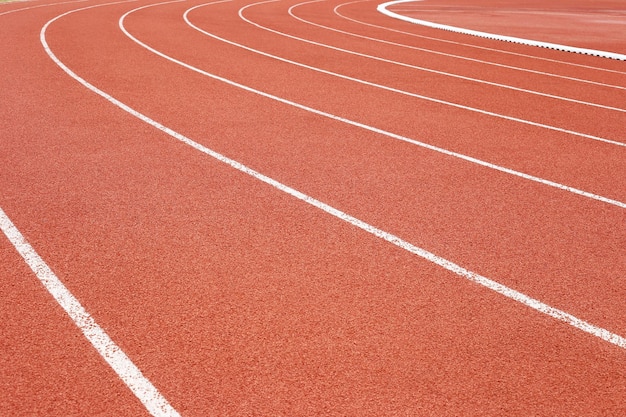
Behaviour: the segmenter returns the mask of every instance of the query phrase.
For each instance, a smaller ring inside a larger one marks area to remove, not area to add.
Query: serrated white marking
[[[533,40],[478,31],[441,24],[413,18],[389,11],[388,7],[400,4],[423,0],[395,0],[381,4],[376,8],[379,12],[393,18],[420,25],[429,27],[478,37],[503,41],[556,50],[619,60],[626,61],[626,55],[612,52],[576,47]]]

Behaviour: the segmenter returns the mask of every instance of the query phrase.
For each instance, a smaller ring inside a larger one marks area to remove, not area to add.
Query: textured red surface
[[[622,0],[597,0],[591,1],[573,0],[549,2],[536,0],[497,0],[483,0],[457,1],[451,0],[424,0],[405,4],[394,5],[390,10],[408,16],[436,23],[496,34],[577,47],[596,49],[623,54],[626,53],[626,6]]]
[[[88,2],[47,7],[1,16],[3,76],[0,80],[2,139],[0,154],[0,205],[53,270],[115,341],[183,416],[312,415],[621,415],[626,401],[625,351],[471,283],[211,159],[120,110],[72,80],[47,57],[38,39],[43,23],[66,10],[97,3]],[[118,20],[125,12],[151,2],[132,2],[77,12],[54,23],[46,33],[51,49],[79,76],[151,118],[269,176],[419,246],[618,334],[625,334],[626,239],[625,210],[500,173],[281,104],[197,74],[142,49],[119,30]],[[154,7],[132,13],[125,27],[143,42],[190,65],[308,106],[622,201],[626,200],[626,153],[625,148],[505,121],[373,88],[272,60],[202,35],[185,24],[181,15],[199,0]],[[141,405],[83,339],[3,237],[0,241],[2,291],[0,415],[142,415]],[[249,2],[241,1],[203,7],[189,14],[191,21],[209,32],[263,51],[376,83],[624,142],[624,114],[506,91],[343,54],[265,32],[238,19],[237,11]],[[245,12],[246,17],[271,28],[316,41],[391,59],[623,108],[625,91],[542,77],[360,40],[301,23],[286,14],[291,1],[255,6]],[[337,1],[296,7],[296,15],[333,27],[408,44],[416,44],[626,87],[624,63],[464,37],[469,42],[621,71],[612,73],[428,41],[348,22],[331,12]],[[343,6],[343,14],[381,25],[431,36],[436,32],[376,15],[374,2]]]
[[[149,414],[118,377],[106,364],[54,300],[34,278],[31,271],[4,238],[0,243],[0,272],[3,282],[3,288],[0,292],[0,318],[2,322],[0,342],[0,416],[103,416],[116,415],[141,416]]]

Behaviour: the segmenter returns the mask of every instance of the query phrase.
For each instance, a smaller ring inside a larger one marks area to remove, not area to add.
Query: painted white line
[[[376,8],[381,13],[393,18],[416,24],[438,29],[479,37],[520,44],[568,52],[626,61],[626,55],[612,52],[583,48],[526,39],[489,33],[446,25],[439,24],[406,16],[391,11],[386,8],[395,5],[424,0],[396,0],[381,4]]]
[[[58,3],[44,4],[28,7],[17,9],[15,9],[1,13],[0,12],[0,16],[1,16],[17,12],[29,10],[37,8],[52,6],[59,5],[75,3],[85,2],[89,0],[74,0],[72,1],[67,1]],[[25,2],[29,0],[22,0],[20,1],[14,1],[17,2]]]
[[[592,135],[514,117],[438,99],[431,97],[394,88],[314,67],[293,61],[254,49],[222,38],[191,25],[191,26],[205,34],[219,40],[250,51],[259,54],[294,65],[302,67],[318,72],[366,85],[392,92],[461,109],[511,121],[585,138],[622,147],[626,147],[626,143],[616,141]],[[238,13],[241,19],[254,26],[275,34],[303,42],[329,49],[382,62],[395,64],[403,66],[425,70],[425,69],[380,58],[324,44],[287,34],[261,25],[248,19],[243,15],[243,11],[251,7],[263,4],[275,2],[280,0],[265,0],[260,2],[250,4],[241,8]],[[625,110],[614,108],[610,110],[617,110],[621,112],[625,112]],[[427,70],[431,72],[438,72],[433,70]],[[468,80],[475,81],[473,78]],[[460,78],[466,77],[456,76]]]
[[[357,0],[341,4],[336,6],[335,11],[337,15],[347,20],[363,25],[377,28],[418,38],[423,39],[471,48],[526,58],[536,60],[554,63],[567,66],[571,66],[599,71],[625,75],[626,72],[565,61],[504,50],[477,45],[454,41],[417,34],[383,26],[377,25],[351,18],[338,12],[341,7],[358,3],[369,2],[373,0]],[[557,77],[600,85],[604,85],[615,88],[626,89],[626,87],[606,85],[606,84],[585,80],[537,71],[526,70],[530,72],[535,72],[539,74],[550,75]]]
[[[511,90],[515,91],[574,103],[599,108],[626,113],[626,109],[599,104],[541,92],[489,81],[460,75],[409,64],[392,60],[388,60],[380,57],[363,54],[374,59],[413,69],[464,80]],[[288,14],[297,20],[307,24],[331,31],[344,34],[346,35],[401,47],[407,46],[360,35],[344,31],[319,24],[306,20],[295,15],[292,11],[297,7],[313,3],[321,2],[326,0],[311,0],[291,6],[288,10]],[[408,47],[412,49],[422,49],[420,48]],[[354,51],[351,52],[358,54]],[[441,53],[437,54],[446,55]]]
[[[123,24],[125,18],[132,12],[143,9],[139,8],[127,13],[120,18],[119,24],[120,28],[129,38],[142,47],[163,58],[195,72],[255,94],[325,117],[408,143],[485,167],[555,188],[622,208],[626,208],[626,203],[541,178],[517,171],[445,149],[364,124],[325,112],[269,94],[202,70],[160,52],[137,39],[126,30]],[[196,8],[229,1],[231,0],[222,0],[217,2],[198,5],[186,11],[184,17],[187,23],[191,24],[188,19],[188,13]],[[143,6],[144,9],[155,5]]]
[[[455,274],[535,310],[626,350],[626,338],[589,323],[561,310],[557,309],[497,282],[468,270],[450,261],[440,257],[414,245],[396,236],[375,227],[314,198],[262,174],[244,165],[202,145],[146,116],[89,83],[72,71],[56,57],[47,44],[45,38],[46,28],[53,22],[64,16],[83,9],[78,9],[56,17],[45,25],[41,32],[41,41],[46,52],[54,62],[70,76],[91,91],[99,95],[114,105],[161,131],[199,151],[235,169],[323,211],[364,231],[443,268]],[[166,2],[140,7],[129,11],[120,18],[119,24],[121,29],[130,36],[124,27],[124,18],[134,12],[145,8],[174,2]],[[157,55],[164,56],[159,51]]]
[[[175,410],[121,349],[96,322],[38,254],[0,207],[0,228],[46,289],[55,299],[102,357],[144,405],[151,414],[156,417],[180,417],[179,413]]]

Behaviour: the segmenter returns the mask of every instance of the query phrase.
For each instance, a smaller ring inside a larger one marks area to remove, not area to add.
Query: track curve
[[[626,165],[623,147],[502,120],[360,84],[265,56],[196,31],[190,24],[226,40],[273,55],[388,86],[452,97],[465,105],[479,104],[504,111],[533,113],[570,129],[600,134],[620,142],[621,117],[578,106],[555,108],[545,96],[527,100],[526,109],[500,105],[492,92],[407,69],[401,71],[363,57],[354,58],[256,28],[240,18],[239,11],[255,2],[242,0],[201,6],[207,1],[168,2],[140,1],[76,11],[49,24],[44,41],[60,62],[91,85],[156,123],[149,125],[69,77],[48,56],[38,40],[43,25],[62,13],[98,3],[61,4],[16,12],[0,31],[12,40],[0,53],[8,74],[0,82],[4,150],[0,154],[0,206],[75,296],[181,415],[440,415],[617,414],[626,398],[625,350],[465,279],[330,213],[310,203],[313,199],[406,242],[617,335],[625,334],[626,314],[623,307],[626,235],[626,209],[463,161],[242,89],[216,76],[343,118],[624,201]],[[48,356],[85,357],[82,369],[57,359],[64,372],[73,376],[57,393],[45,388],[41,397],[0,384],[2,397],[20,399],[3,405],[0,413],[42,415],[116,414],[137,416],[147,412],[110,370],[99,386],[100,370],[107,369],[38,286],[9,243],[0,238],[1,270],[11,289],[3,306],[6,332],[14,357],[4,379],[37,386],[49,375]],[[480,63],[453,67],[458,58],[434,59],[432,54],[342,35],[296,20],[288,11],[302,0],[249,6],[246,18],[297,37],[401,60],[425,60],[437,70],[456,72],[523,86],[518,70]],[[574,55],[569,65],[432,41],[427,49],[625,86],[618,66]],[[574,91],[614,106],[623,91],[534,73],[537,91]],[[291,9],[298,17],[352,33],[362,33],[364,25],[347,21],[333,12],[343,1],[310,3]],[[47,338],[58,328],[63,342],[45,351],[17,336],[27,328],[48,328]],[[370,14],[376,4],[364,1],[339,8],[345,15],[404,30],[405,26]],[[367,36],[415,46],[414,37],[381,29]],[[252,175],[237,163],[302,193],[301,198]],[[164,58],[134,42],[128,35],[185,65]],[[33,363],[28,377],[14,378],[23,363]],[[604,72],[575,65],[597,66],[619,72]],[[207,148],[227,159],[207,158]],[[540,51],[540,57],[556,58],[555,52]],[[55,314],[33,314],[41,306]],[[173,131],[192,142],[173,140]]]

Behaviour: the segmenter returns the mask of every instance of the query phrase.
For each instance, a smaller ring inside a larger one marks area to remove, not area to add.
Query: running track
[[[626,131],[626,66],[624,62],[494,41],[417,26],[381,15],[373,2],[231,1],[211,4],[195,0],[157,4],[152,0],[114,3],[88,2],[29,2],[0,4],[1,68],[0,224],[8,238],[0,237],[0,415],[366,416],[469,415],[622,415],[626,410]],[[55,275],[91,316],[81,330],[41,283]],[[122,350],[155,390],[134,389],[107,361]],[[86,336],[102,328],[112,342],[101,356]]]

